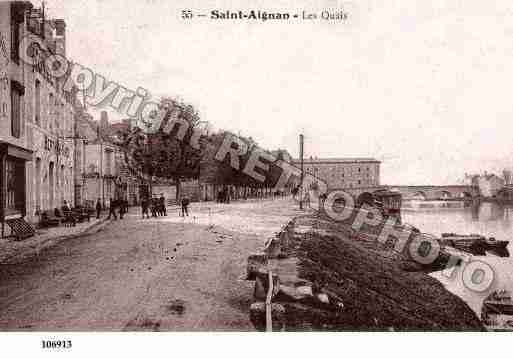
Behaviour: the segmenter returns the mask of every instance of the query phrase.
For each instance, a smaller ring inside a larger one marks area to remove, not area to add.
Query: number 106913
[[[42,344],[42,348],[45,349],[69,349],[73,346],[71,340],[42,340],[41,342]]]

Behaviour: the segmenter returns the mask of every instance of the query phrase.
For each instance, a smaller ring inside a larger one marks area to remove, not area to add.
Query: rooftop
[[[379,163],[382,161],[379,161],[373,158],[364,158],[354,157],[352,158],[306,158],[302,161],[305,163]],[[294,163],[298,163],[301,161],[298,159],[294,159],[293,161]]]

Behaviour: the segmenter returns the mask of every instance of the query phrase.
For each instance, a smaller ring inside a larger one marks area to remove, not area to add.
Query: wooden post
[[[2,152],[0,155],[0,209],[1,231],[1,236],[0,238],[4,238],[5,230],[4,224],[5,218],[5,204],[6,180],[5,159],[6,155]]]
[[[270,269],[268,272],[268,290],[266,300],[266,331],[268,332],[272,332],[272,305],[271,303],[273,291],[274,290],[273,285],[273,281],[272,272]]]
[[[303,166],[304,162],[303,158],[304,154],[304,138],[303,134],[299,134],[300,156],[300,172],[301,170],[300,179],[300,197],[299,206],[302,211],[303,208],[303,185],[304,171]]]

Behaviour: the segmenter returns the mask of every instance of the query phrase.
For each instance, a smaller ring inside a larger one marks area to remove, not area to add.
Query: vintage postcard
[[[513,332],[513,263],[510,252],[513,230],[513,105],[509,97],[513,90],[513,6],[510,2],[329,0],[299,1],[32,0],[0,2],[0,330],[6,341],[17,334],[36,335],[38,352],[77,351],[73,332],[110,333],[125,341],[129,333],[156,339],[160,332],[232,332],[243,338],[242,332],[296,332],[338,333],[337,338],[349,338],[351,332],[376,332],[393,338],[392,332]]]

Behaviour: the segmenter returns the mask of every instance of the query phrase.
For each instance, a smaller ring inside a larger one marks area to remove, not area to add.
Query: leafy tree
[[[269,171],[261,172],[258,168],[256,171],[261,173],[264,177],[265,181],[261,182],[243,171],[247,164],[253,151],[263,151],[251,137],[237,136],[244,144],[248,149],[246,153],[239,157],[239,161],[240,169],[231,168],[229,155],[221,161],[215,160],[215,154],[223,142],[225,136],[236,136],[228,131],[221,131],[208,137],[208,146],[207,155],[203,158],[201,166],[201,178],[206,182],[219,185],[232,185],[242,187],[246,190],[251,189],[271,188],[277,181],[280,175],[281,171],[275,163],[261,158],[260,161],[269,165]]]
[[[181,182],[186,179],[198,178],[199,174],[200,163],[205,149],[205,135],[197,136],[201,123],[199,115],[195,108],[189,104],[169,98],[163,98],[160,104],[160,112],[152,114],[150,121],[142,122],[120,133],[121,141],[120,145],[125,151],[125,159],[128,165],[136,171],[143,174],[149,185],[151,194],[154,177],[173,180],[176,185],[176,199],[179,200],[181,193]],[[158,123],[158,129],[150,128]],[[157,116],[161,116],[162,121],[157,121]]]

